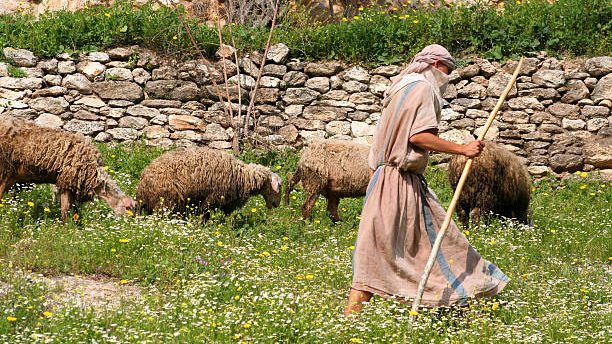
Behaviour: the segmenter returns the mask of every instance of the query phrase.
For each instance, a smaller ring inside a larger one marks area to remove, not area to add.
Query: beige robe
[[[445,216],[445,212],[433,192],[428,189],[422,175],[428,163],[428,152],[410,144],[409,139],[412,135],[438,127],[441,105],[440,91],[429,73],[429,77],[414,73],[404,80],[403,86],[392,90],[383,103],[385,107],[375,133],[369,156],[369,167],[376,172],[370,181],[362,212],[354,254],[352,289],[368,291],[384,297],[394,297],[407,301],[414,298],[434,241]],[[472,247],[453,221],[448,229],[425,289],[421,304],[433,306],[440,305],[466,304],[468,298],[493,295],[501,291],[509,278],[493,264],[483,259]]]

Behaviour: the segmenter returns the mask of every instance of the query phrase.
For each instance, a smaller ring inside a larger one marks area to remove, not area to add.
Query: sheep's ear
[[[273,190],[278,193],[279,191],[280,193],[281,182],[281,178],[277,175],[278,174],[272,173],[271,181],[272,187]]]

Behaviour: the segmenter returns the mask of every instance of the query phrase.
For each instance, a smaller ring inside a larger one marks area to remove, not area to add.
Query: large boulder
[[[104,81],[100,82],[94,83],[94,90],[97,95],[101,98],[107,100],[113,99],[114,100],[141,101],[144,97],[141,87],[137,84],[132,82],[124,81]]]
[[[9,60],[13,62],[16,66],[23,67],[35,67],[38,61],[35,55],[31,52],[27,50],[23,49],[16,49],[9,47],[3,49],[4,56]]]
[[[147,82],[144,90],[150,98],[181,100],[182,101],[198,100],[202,97],[202,92],[194,82],[177,80],[159,80]]]
[[[612,72],[612,56],[603,56],[601,57],[596,57],[589,59],[585,62],[584,69],[591,75],[596,77],[608,74]]]

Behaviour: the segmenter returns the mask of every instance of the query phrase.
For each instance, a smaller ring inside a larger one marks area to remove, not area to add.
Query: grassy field
[[[299,190],[292,193],[292,204],[268,211],[261,196],[252,198],[246,206],[228,216],[217,213],[205,224],[196,216],[185,218],[166,216],[116,218],[100,200],[80,207],[78,220],[59,224],[59,205],[53,202],[49,186],[24,187],[5,196],[0,205],[0,342],[13,343],[51,342],[62,343],[86,342],[311,343],[380,343],[439,342],[451,343],[526,342],[562,342],[603,343],[612,340],[612,302],[611,271],[612,185],[583,172],[563,181],[546,179],[534,184],[533,203],[534,227],[525,227],[509,221],[494,221],[464,233],[482,255],[498,265],[512,280],[497,298],[472,302],[467,309],[428,309],[421,311],[414,327],[409,324],[408,306],[375,297],[360,316],[345,320],[341,315],[351,277],[351,259],[362,199],[343,199],[339,211],[344,221],[334,226],[325,214],[325,200],[318,201],[312,222],[300,220],[300,207],[305,195]],[[138,287],[140,297],[121,302],[117,307],[89,308],[51,297],[57,292],[30,276],[39,274],[52,275],[104,276],[119,288]],[[151,149],[101,146],[110,174],[132,196],[141,170],[162,151]],[[242,156],[244,160],[261,162],[284,175],[294,168],[298,156],[293,152],[267,153],[249,152]],[[433,167],[428,171],[428,181],[446,206],[452,193],[447,185],[444,172]]]

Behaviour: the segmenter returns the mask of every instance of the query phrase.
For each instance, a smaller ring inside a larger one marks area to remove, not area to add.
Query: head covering
[[[433,44],[427,46],[420,52],[415,55],[410,62],[408,66],[405,70],[406,73],[420,73],[435,62],[438,61],[445,65],[452,71],[455,67],[455,60],[450,54],[443,46],[437,44]]]
[[[438,96],[441,100],[441,95],[444,91],[448,82],[448,77],[443,73],[432,67],[433,63],[438,61],[445,65],[452,71],[455,67],[455,60],[443,46],[437,44],[433,44],[427,46],[413,57],[407,67],[396,76],[391,78],[391,84],[385,92],[384,95],[383,105],[389,102],[390,98],[398,91],[410,83],[419,80],[428,80],[433,86]]]

